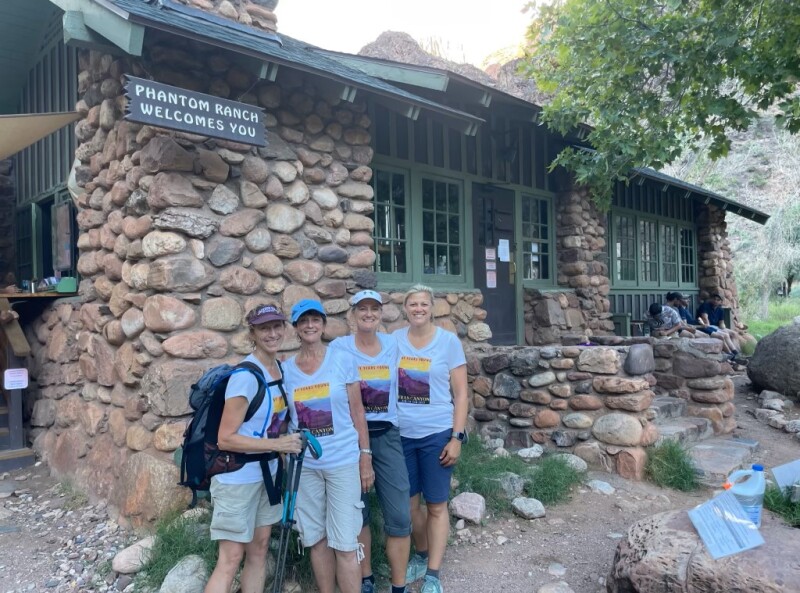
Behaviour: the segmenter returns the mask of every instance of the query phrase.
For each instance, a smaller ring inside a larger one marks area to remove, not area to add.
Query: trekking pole
[[[283,500],[283,509],[281,525],[281,532],[278,549],[272,591],[274,593],[281,593],[285,575],[285,568],[291,532],[294,522],[294,516],[297,494],[305,451],[308,449],[314,459],[318,459],[322,454],[322,449],[316,438],[308,430],[304,430],[300,432],[301,444],[301,449],[299,454],[290,454],[286,472],[286,482]]]

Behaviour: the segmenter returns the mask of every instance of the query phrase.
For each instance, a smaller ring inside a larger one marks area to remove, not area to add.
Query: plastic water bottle
[[[754,464],[750,470],[738,470],[732,473],[728,478],[730,485],[729,489],[735,496],[745,511],[750,520],[759,528],[761,525],[761,519],[764,495],[766,484],[763,465]]]

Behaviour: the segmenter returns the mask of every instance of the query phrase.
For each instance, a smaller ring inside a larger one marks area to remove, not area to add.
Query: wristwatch
[[[467,441],[467,434],[468,433],[464,432],[453,431],[451,434],[451,439],[454,438],[463,443]]]
[[[361,454],[365,454],[371,456],[373,455],[371,448],[363,448],[359,449],[359,451]]]

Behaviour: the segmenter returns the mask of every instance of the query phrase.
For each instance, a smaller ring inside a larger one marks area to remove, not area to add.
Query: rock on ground
[[[618,545],[608,582],[607,593],[705,593],[711,591],[746,591],[750,593],[787,593],[800,591],[800,570],[796,569],[800,546],[800,541],[795,530],[770,513],[765,513],[760,531],[766,544],[747,552],[715,560],[708,553],[685,511],[671,511],[642,519],[629,528],[627,535]]]
[[[800,367],[797,363],[800,358],[800,324],[790,324],[781,327],[760,340],[747,366],[747,375],[757,388],[773,390],[795,399],[800,398]]]
[[[512,502],[512,509],[515,514],[525,519],[531,519],[543,517],[545,516],[545,507],[538,499],[523,497],[517,497]]]
[[[201,557],[196,555],[191,555],[183,558],[169,572],[165,578],[158,593],[202,593],[208,579],[208,572],[205,563]]]
[[[476,493],[464,492],[454,497],[450,502],[450,510],[453,515],[475,524],[480,524],[485,517],[486,513],[486,506],[484,497]]]
[[[112,569],[116,572],[124,574],[130,574],[139,572],[144,564],[148,561],[151,549],[155,541],[155,536],[149,536],[118,552],[112,562]]]

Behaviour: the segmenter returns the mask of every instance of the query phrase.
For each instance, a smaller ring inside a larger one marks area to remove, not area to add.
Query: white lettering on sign
[[[17,368],[15,369],[6,369],[4,372],[4,389],[9,390],[25,389],[29,386],[28,370],[25,368]]]

